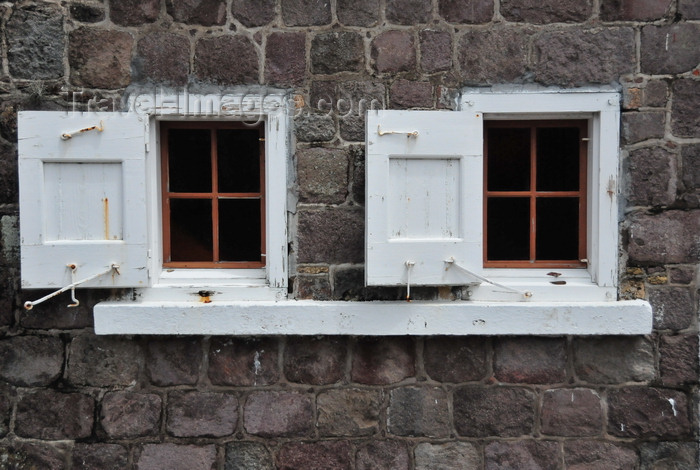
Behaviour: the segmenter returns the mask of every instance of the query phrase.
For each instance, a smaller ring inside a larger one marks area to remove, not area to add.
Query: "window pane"
[[[261,261],[261,218],[260,199],[219,199],[220,261]]]
[[[217,134],[218,160],[218,178],[219,192],[231,193],[252,192],[260,192],[260,152],[259,131],[255,129],[218,129]]]
[[[487,191],[526,191],[530,189],[530,130],[521,128],[487,128],[488,174]]]
[[[577,191],[579,187],[579,128],[562,127],[560,128],[537,128],[537,191]]]
[[[536,202],[537,218],[537,225],[536,256],[538,260],[578,260],[579,232],[579,198],[538,198]]]
[[[170,199],[170,226],[171,248],[171,261],[213,261],[212,210],[210,199]]]
[[[170,129],[168,133],[168,162],[169,170],[168,189],[172,192],[211,192],[211,141],[210,131],[205,129]]]
[[[487,206],[487,258],[492,261],[503,260],[529,260],[530,221],[529,212],[529,198],[489,198]]]

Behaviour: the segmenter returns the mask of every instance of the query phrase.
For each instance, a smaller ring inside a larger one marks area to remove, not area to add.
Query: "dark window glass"
[[[487,186],[488,191],[526,191],[530,189],[530,129],[524,128],[487,128],[487,135],[488,161]]]
[[[171,261],[213,261],[212,212],[212,201],[208,199],[174,199],[169,199],[170,207]]]
[[[554,128],[537,128],[537,191],[577,191],[579,187],[579,128],[556,127]]]
[[[218,178],[219,192],[228,193],[247,193],[260,191],[260,150],[259,131],[254,129],[248,130],[220,129],[217,132],[218,165]]]
[[[169,192],[208,192],[212,191],[211,160],[211,138],[210,131],[205,129],[170,129],[168,133],[168,165],[169,171],[168,188]]]
[[[489,198],[488,202],[487,241],[487,258],[492,261],[505,260],[529,260],[530,225],[529,206],[529,198],[515,198]]]
[[[538,198],[536,202],[537,216],[536,229],[537,233],[536,246],[536,258],[540,260],[573,260],[578,259],[579,213],[579,202],[577,198],[553,198]]]
[[[261,199],[219,199],[219,225],[221,245],[220,250],[220,261],[261,261]]]

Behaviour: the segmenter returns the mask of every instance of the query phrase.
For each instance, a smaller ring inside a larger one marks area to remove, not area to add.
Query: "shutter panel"
[[[457,285],[478,283],[477,279],[445,261],[452,258],[457,265],[477,273],[482,271],[482,255],[483,120],[481,114],[443,111],[389,111],[369,111],[367,120],[366,169],[366,284],[371,285]],[[417,135],[407,134],[417,130]]]
[[[129,287],[144,286],[148,284],[145,150],[145,117],[130,113],[20,112],[18,126],[19,142],[20,217],[22,286],[26,288],[57,288],[70,284],[73,280],[68,264],[76,264],[75,280],[81,280],[108,270],[113,263],[119,265],[119,275],[113,272],[96,278],[79,287]],[[77,131],[101,125],[103,130]],[[61,139],[64,133],[72,134],[73,138]]]

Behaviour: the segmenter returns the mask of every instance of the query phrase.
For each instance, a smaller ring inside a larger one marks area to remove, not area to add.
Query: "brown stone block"
[[[431,83],[427,82],[419,82],[402,79],[394,81],[390,89],[390,104],[392,108],[398,108],[402,109],[409,108],[431,108],[433,105],[433,88]]]
[[[198,78],[224,85],[249,84],[257,84],[259,79],[259,59],[254,45],[250,39],[242,35],[207,37],[200,39],[195,45],[195,71]]]
[[[624,144],[631,144],[654,138],[663,138],[665,130],[665,112],[661,111],[648,111],[644,112],[622,113],[622,139]]]
[[[194,384],[198,381],[202,360],[202,348],[200,339],[184,338],[155,338],[149,339],[146,349],[146,372],[153,384],[161,386]]]
[[[291,382],[318,385],[331,384],[339,381],[343,378],[345,370],[345,361],[347,353],[347,343],[341,338],[331,337],[321,338],[299,337],[289,337],[286,346],[284,360],[284,372],[287,379]]]
[[[348,193],[348,184],[349,158],[348,149],[314,148],[308,149],[299,149],[296,154],[298,184],[299,182],[300,201],[305,202],[335,204],[340,204],[344,202]]]
[[[544,392],[541,413],[541,430],[543,434],[559,436],[592,436],[601,435],[603,428],[603,413],[600,396],[594,390],[577,388],[578,389],[564,389],[548,390]]]
[[[296,299],[329,300],[332,298],[331,289],[331,285],[327,274],[321,275],[311,275],[299,274],[294,277],[294,295]]]
[[[276,0],[233,0],[232,5],[232,11],[233,17],[247,27],[254,27],[263,26],[273,21],[275,17],[275,12]]]
[[[468,82],[476,84],[520,81],[527,69],[529,46],[528,46],[532,32],[528,27],[509,27],[505,28],[467,31],[460,39],[458,49],[460,68],[460,76]]]
[[[485,457],[485,470],[498,470],[506,468],[526,468],[546,470],[559,470],[561,458],[558,443],[553,441],[520,440],[522,441],[493,442],[486,445],[484,453]]]
[[[318,416],[316,424],[322,436],[364,436],[376,434],[379,428],[379,416],[381,411],[382,395],[380,391],[349,388],[332,389],[319,393],[317,400]]]
[[[472,337],[433,337],[426,340],[423,353],[425,370],[429,377],[436,381],[457,383],[471,381],[476,381],[484,379],[488,370],[488,366],[486,358],[490,343],[484,338]]]
[[[494,0],[438,0],[439,14],[448,22],[452,23],[469,24],[486,23],[492,20],[494,12]]]
[[[161,0],[109,0],[110,18],[113,23],[122,26],[135,26],[147,23],[152,23],[159,17]]]
[[[448,437],[450,433],[450,414],[448,408],[448,401],[446,392],[440,388],[422,387],[403,387],[390,391],[390,402],[387,411],[387,429],[389,433],[399,436],[424,437]]]
[[[209,392],[201,392],[197,391],[185,392],[176,391],[169,394],[168,398],[166,431],[170,434],[177,437],[218,437],[229,436],[235,431],[238,420],[238,399],[232,394]]]
[[[700,19],[700,4],[695,0],[679,0],[678,11],[685,19]]]
[[[669,87],[667,82],[662,80],[650,80],[646,85],[643,91],[643,102],[644,106],[657,107],[665,107],[668,99],[668,95]]]
[[[381,338],[364,338],[358,339],[353,358],[351,377],[352,381],[357,383],[382,385],[396,383],[415,375],[415,344],[411,338],[399,337],[383,337]]]
[[[413,25],[422,23],[426,23],[431,19],[432,13],[432,2],[427,2],[423,0],[387,0],[385,15],[388,21],[392,23],[404,25]]]
[[[176,22],[180,22],[188,24],[196,24],[205,26],[224,25],[226,21],[226,4],[225,0],[200,0],[196,2],[191,2],[172,0],[166,0],[167,13],[170,14]]]
[[[114,444],[75,444],[72,455],[72,470],[123,470],[128,468],[128,453],[126,448],[120,445]]]
[[[134,65],[140,75],[149,80],[160,83],[176,85],[185,85],[188,81],[190,53],[190,43],[187,37],[172,33],[162,32],[154,32],[140,39],[137,46],[137,56],[134,61]]]
[[[644,443],[640,446],[641,470],[692,470],[696,469],[698,460],[697,456],[698,452],[698,448],[695,442],[650,442]]]
[[[133,39],[129,33],[83,27],[73,31],[69,35],[69,61],[71,69],[70,79],[73,85],[100,88],[113,89],[127,86],[131,80],[131,70],[130,66],[133,43]]]
[[[628,253],[631,261],[642,263],[668,264],[683,263],[697,263],[700,259],[700,245],[697,241],[697,235],[700,231],[700,211],[678,211],[674,210],[662,212],[658,214],[637,214],[632,216],[629,231],[629,238]]]
[[[126,386],[134,384],[137,379],[139,370],[143,365],[143,358],[141,347],[133,341],[122,337],[104,336],[95,336],[88,334],[84,334],[73,339],[70,345],[70,352],[68,366],[68,380],[74,385],[88,385],[100,387],[121,385]]]
[[[453,442],[441,444],[421,443],[416,446],[414,451],[415,465],[415,470],[458,470],[483,468],[481,466],[482,462],[481,453],[474,444],[466,442]]]
[[[566,378],[566,344],[564,339],[556,338],[509,338],[498,340],[494,345],[494,374],[497,380],[502,382],[519,383],[556,383],[563,382]]]
[[[364,70],[364,45],[362,36],[360,33],[348,31],[331,31],[317,34],[312,40],[310,55],[312,73],[319,74],[332,74],[342,72],[359,72]]]
[[[71,18],[77,21],[87,23],[96,23],[105,19],[105,10],[100,6],[81,4],[74,4],[69,7]]]
[[[443,31],[425,30],[420,32],[421,67],[424,72],[431,73],[448,70],[452,68],[452,39],[450,33]]]
[[[389,440],[384,440],[380,441],[375,441],[365,445],[358,450],[356,454],[356,470],[409,470],[410,466],[410,461],[406,444],[402,442]]]
[[[636,452],[632,449],[622,445],[599,441],[590,441],[578,440],[565,441],[564,446],[564,456],[566,468],[585,470],[597,470],[601,469],[612,470],[622,470],[638,468],[638,458]]]
[[[504,18],[509,21],[542,24],[561,22],[583,22],[592,15],[592,2],[589,0],[584,1],[570,0],[561,1],[557,0],[537,1],[539,0],[501,0],[500,11]]]
[[[315,443],[305,443],[291,442],[282,446],[278,452],[277,457],[278,468],[290,469],[319,470],[349,470],[353,469],[352,462],[352,448],[350,443],[346,441],[323,441]]]
[[[313,429],[313,419],[312,396],[295,392],[281,392],[272,391],[268,392],[254,392],[249,395],[244,410],[244,427],[247,433],[265,437],[275,437],[308,436]]]
[[[317,26],[330,24],[332,19],[331,10],[331,3],[326,0],[281,0],[282,14],[282,18],[285,25],[290,26]]]
[[[610,390],[608,394],[608,433],[619,437],[636,438],[644,438],[653,437],[658,439],[691,437],[692,432],[688,414],[688,401],[686,396],[683,392],[667,389],[640,387],[628,387],[620,389]]]
[[[209,378],[214,385],[250,386],[269,385],[277,382],[279,378],[279,372],[277,364],[278,358],[278,344],[275,338],[229,338],[221,337],[212,339],[209,354]]]
[[[662,382],[666,385],[673,386],[678,386],[686,384],[696,384],[698,381],[699,365],[698,352],[698,336],[694,334],[693,335],[661,336],[659,343],[659,365]]]
[[[681,284],[690,284],[695,280],[696,276],[696,266],[676,266],[669,269],[670,279],[670,283]]]
[[[359,263],[363,261],[364,245],[364,211],[353,208],[338,208],[321,210],[311,209],[298,211],[298,261],[304,263]]]
[[[281,33],[275,32],[268,35],[265,51],[265,82],[271,84],[283,86],[295,85],[299,85],[303,83],[306,70],[306,33]]]
[[[371,46],[371,56],[375,70],[380,73],[392,73],[415,70],[416,65],[416,54],[413,36],[409,31],[385,31],[373,39]]]
[[[39,469],[44,470],[60,470],[69,469],[66,465],[66,457],[69,452],[65,445],[57,444],[43,444],[24,442],[14,442],[8,447],[0,447],[0,458],[2,458],[3,466],[9,470]]]
[[[667,206],[675,202],[677,180],[676,173],[676,155],[667,151],[662,147],[647,147],[630,152],[625,162],[629,192],[627,196],[630,205],[649,206]],[[625,121],[623,117],[623,135],[625,132]]]
[[[377,24],[380,18],[380,13],[379,9],[380,5],[376,0],[337,0],[336,10],[337,10],[338,21],[345,26],[358,26],[371,27]]]
[[[645,337],[602,337],[600,338],[576,338],[573,343],[575,372],[579,380],[589,383],[602,384],[610,384],[630,382],[646,382],[655,379],[654,353],[652,343]]]
[[[672,0],[603,0],[601,3],[601,18],[605,21],[649,21],[663,18],[669,11],[672,4]]]
[[[649,295],[649,302],[651,303],[654,319],[654,329],[663,330],[681,330],[689,328],[693,324],[693,320],[697,315],[697,304],[693,299],[692,293],[690,289],[682,287],[659,287],[648,289]]]
[[[48,385],[60,377],[62,373],[64,354],[64,344],[59,338],[51,337],[27,336],[15,336],[0,341],[0,378],[5,381],[20,386],[44,386]]]
[[[17,403],[15,432],[18,436],[46,440],[79,439],[89,437],[92,433],[95,403],[90,396],[79,393],[61,393],[51,390],[42,390],[22,396]]]
[[[673,93],[671,115],[671,126],[673,135],[678,137],[691,138],[696,138],[700,137],[700,80],[686,79],[680,79],[673,82]],[[700,36],[700,24],[698,24],[698,33]],[[698,47],[696,51],[700,50]]]
[[[673,74],[687,72],[697,66],[700,61],[700,50],[697,39],[700,34],[700,24],[681,23],[677,24],[659,26],[653,25],[643,26],[641,36],[641,72],[651,74]]]
[[[160,444],[145,444],[141,451],[135,459],[135,466],[136,470],[213,470],[216,468],[216,447],[213,445],[181,445],[169,443],[164,443]]]
[[[690,145],[684,145],[681,150],[682,166],[682,181],[686,190],[696,189],[700,188],[700,144],[692,144]]]
[[[535,414],[535,394],[531,391],[524,388],[495,386],[485,386],[479,385],[462,387],[455,389],[453,398],[454,414],[454,424],[458,434],[467,437],[514,437],[531,434],[534,428]]]
[[[137,393],[126,391],[109,392],[103,397],[100,413],[100,424],[109,437],[113,439],[126,439],[144,436],[152,436],[159,433],[162,401],[160,396],[155,394]]]

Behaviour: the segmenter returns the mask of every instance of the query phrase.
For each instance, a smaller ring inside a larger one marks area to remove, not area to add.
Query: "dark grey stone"
[[[391,390],[389,405],[387,412],[387,429],[389,433],[400,436],[444,438],[450,434],[450,414],[448,408],[448,400],[445,391],[439,388],[425,387],[403,387]]]
[[[331,10],[331,3],[326,0],[281,0],[282,14],[282,18],[285,25],[290,26],[317,26],[330,24],[332,19]]]
[[[102,401],[100,415],[100,422],[103,429],[111,439],[127,439],[145,436],[153,436],[159,433],[160,426],[162,401],[160,395],[125,391],[107,392]]]
[[[380,4],[375,0],[337,0],[337,11],[338,21],[345,26],[359,26],[370,27],[376,25],[380,18]]]
[[[494,0],[439,0],[439,13],[445,20],[451,23],[471,24],[491,22],[494,12]]]
[[[312,72],[318,74],[332,74],[346,71],[353,72],[358,72],[364,70],[364,46],[361,34],[354,32],[344,31],[338,32],[334,31],[317,34],[312,41],[310,55]]]
[[[696,138],[700,137],[700,80],[686,79],[681,79],[673,82],[673,93],[671,115],[671,126],[673,135],[677,137],[692,138]]]
[[[45,386],[50,384],[61,376],[64,356],[64,344],[59,338],[51,337],[27,336],[18,336],[0,340],[0,379],[21,386]]]
[[[233,17],[242,23],[245,27],[254,27],[263,26],[271,22],[275,17],[275,12],[276,0],[233,0],[232,7]]]
[[[431,19],[432,2],[428,2],[423,0],[387,0],[385,15],[388,21],[392,23],[404,25],[413,25],[422,23],[426,23]]]
[[[272,456],[269,450],[263,444],[255,442],[247,442],[239,441],[228,443],[225,448],[225,457],[224,470],[274,470],[275,468]]]
[[[305,112],[302,112],[294,118],[295,126],[294,127],[297,139],[302,142],[310,142],[329,141],[334,138],[336,131],[335,122],[333,118],[330,114],[326,114]]]
[[[676,155],[666,151],[663,147],[647,147],[630,152],[625,162],[628,176],[629,189],[628,200],[631,205],[651,206],[668,205],[674,203],[676,190]]]
[[[532,0],[501,0],[500,7],[500,12],[507,21],[543,24],[558,22],[581,22],[586,20],[592,13],[592,2],[589,0],[582,1],[576,0],[548,0],[544,1]]]
[[[700,61],[700,47],[697,47],[697,39],[700,35],[700,24],[683,23],[664,26],[649,25],[642,28],[641,39],[641,67],[642,73],[655,74],[673,74],[687,72],[697,66]]]
[[[353,208],[317,209],[302,210],[298,212],[298,261],[308,263],[358,263],[363,261],[364,255],[364,212]]]
[[[491,28],[487,30],[470,30],[463,35],[459,43],[458,49],[460,69],[460,76],[469,83],[478,84],[522,81],[527,69],[528,53],[528,44],[532,31],[525,27],[509,27],[507,28]]]
[[[225,0],[199,0],[195,2],[168,0],[166,2],[167,11],[173,18],[177,22],[207,26],[222,25],[226,23],[226,11],[227,9]]]
[[[32,79],[50,79],[62,77],[64,73],[63,59],[65,44],[63,26],[64,16],[58,5],[50,5],[46,3],[36,6],[28,6],[24,8],[15,8],[5,27],[5,32],[7,40],[7,56],[10,74],[15,78]]]

